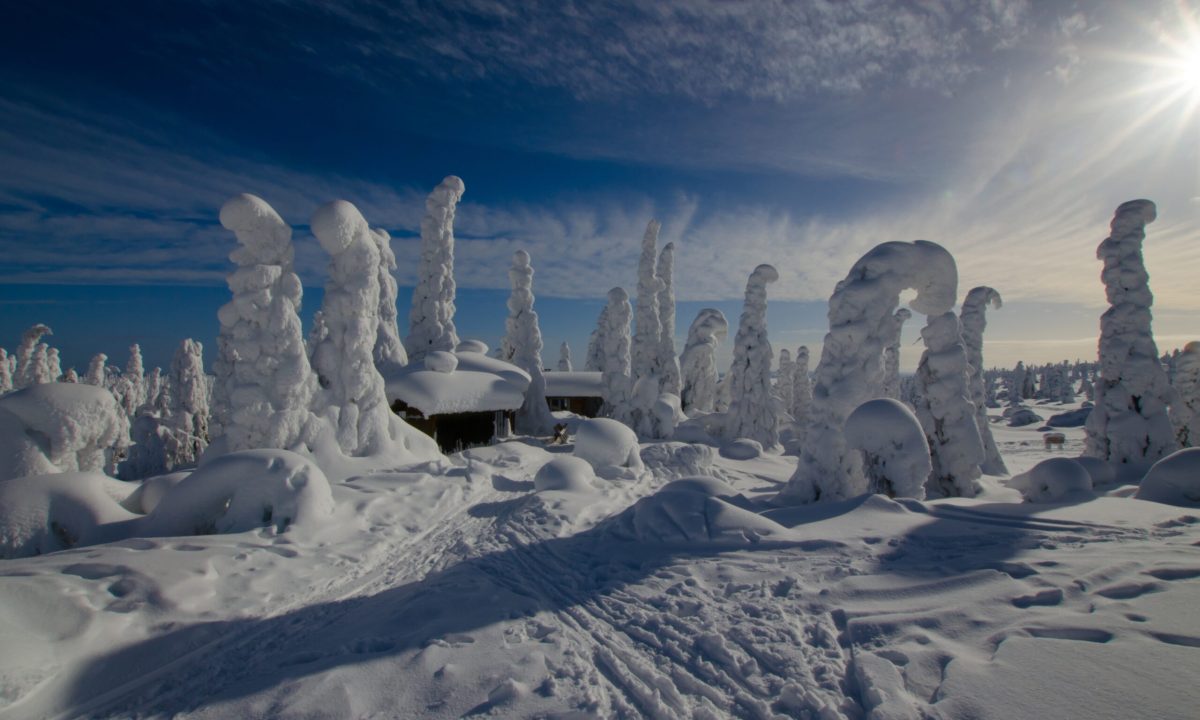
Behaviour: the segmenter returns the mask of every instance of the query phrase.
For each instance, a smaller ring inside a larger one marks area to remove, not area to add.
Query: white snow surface
[[[521,407],[530,379],[528,374],[514,365],[486,355],[472,348],[465,351],[428,353],[422,363],[413,363],[394,371],[385,380],[388,401],[401,400],[427,417],[443,414],[517,409]],[[431,361],[436,369],[426,367]]]
[[[919,421],[910,409],[902,403],[891,398],[877,398],[863,403],[850,414],[844,426],[844,434],[848,447],[864,452],[864,466],[869,482],[868,491],[896,497],[925,498],[925,482],[932,469],[931,457],[926,437]]]

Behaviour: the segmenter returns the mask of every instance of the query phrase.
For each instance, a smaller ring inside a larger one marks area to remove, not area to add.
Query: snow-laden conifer
[[[662,289],[662,284],[655,272],[657,252],[656,247],[660,226],[658,221],[650,220],[644,234],[638,268],[638,282],[636,308],[636,325],[631,348],[632,377],[636,380],[653,377],[656,383],[662,379],[657,360],[660,349],[661,322],[659,311],[659,293]],[[657,386],[653,395],[657,396]]]
[[[509,357],[503,358],[529,373],[531,381],[526,391],[523,404],[517,413],[516,426],[518,431],[527,434],[546,434],[552,431],[554,419],[549,410],[545,395],[546,385],[542,363],[543,342],[534,305],[535,300],[532,289],[534,271],[530,263],[530,256],[525,250],[519,250],[514,253],[509,273],[511,293],[507,303],[509,314],[506,320],[506,333],[503,344]]]
[[[884,340],[883,376],[881,396],[894,399],[900,399],[900,381],[899,370],[900,346],[903,324],[912,317],[912,312],[906,308],[899,308],[892,314],[892,324],[887,327],[887,335]]]
[[[4,348],[0,348],[0,394],[12,391],[13,387],[12,369],[11,368],[9,356],[7,352]]]
[[[41,364],[35,362],[35,356],[41,337],[54,334],[49,326],[40,323],[32,326],[23,333],[21,342],[15,353],[15,366],[13,376],[13,383],[14,389],[20,389],[36,383],[34,375],[46,373],[44,369],[36,366]]]
[[[263,199],[244,193],[226,201],[219,214],[222,225],[236,234],[239,245],[229,256],[238,268],[226,278],[234,299],[219,310],[218,354],[214,363],[213,411],[214,433],[222,435],[228,452],[260,448],[291,448],[310,438],[313,427],[310,405],[318,384],[308,360],[298,313],[302,296],[302,285],[293,270],[292,230]]]
[[[1119,206],[1111,223],[1111,235],[1099,244],[1097,255],[1104,263],[1101,275],[1110,307],[1102,316],[1099,346],[1100,373],[1095,386],[1095,406],[1086,423],[1086,454],[1113,463],[1153,463],[1179,448],[1168,414],[1173,392],[1161,364],[1151,328],[1153,299],[1142,255],[1145,226],[1156,218],[1156,208],[1150,200],[1133,200]]]
[[[960,315],[962,338],[967,354],[967,361],[970,367],[969,374],[970,397],[976,408],[976,425],[983,445],[985,458],[981,466],[982,471],[990,475],[1007,475],[1008,471],[991,433],[987,413],[987,394],[985,387],[983,349],[983,334],[987,325],[986,312],[989,305],[996,309],[1002,308],[1002,298],[994,288],[981,286],[970,290],[962,304]]]
[[[456,289],[453,271],[454,249],[453,223],[457,205],[465,190],[464,182],[456,176],[447,176],[429,195],[426,202],[426,212],[421,223],[421,254],[410,314],[410,329],[404,344],[411,361],[421,360],[430,351],[453,351],[459,342],[454,323]]]
[[[676,312],[673,276],[675,243],[668,242],[657,257],[656,274],[662,284],[658,297],[658,310],[660,318],[660,328],[658,360],[660,371],[660,392],[679,395],[681,390],[680,362],[676,353],[674,340]]]
[[[43,342],[38,344],[34,351],[30,366],[32,384],[47,384],[56,380],[57,378],[52,369],[52,360],[51,349],[48,344]]]
[[[793,400],[789,410],[798,432],[802,437],[808,425],[809,410],[812,402],[812,391],[811,380],[809,376],[809,360],[810,356],[808,346],[799,346],[793,364],[793,377],[792,384]]]
[[[794,399],[793,385],[794,381],[794,369],[795,365],[791,357],[790,351],[785,348],[780,350],[776,374],[775,393],[781,403],[784,410],[790,414]]]
[[[882,362],[884,342],[890,335],[901,291],[915,288],[917,295],[910,305],[914,311],[929,315],[947,312],[955,303],[957,291],[957,269],[953,258],[942,246],[926,241],[884,243],[874,248],[857,261],[845,279],[838,283],[830,300],[829,313],[830,329],[825,337],[821,359],[816,371],[809,421],[799,467],[778,499],[789,503],[844,499],[866,492],[867,484],[859,452],[848,449],[841,431],[847,415],[865,400],[880,396],[882,388]]]
[[[311,364],[318,377],[321,389],[316,407],[319,413],[330,415],[335,425],[337,442],[343,453],[349,456],[371,455],[384,449],[391,439],[389,431],[393,416],[387,401],[383,379],[375,365],[375,351],[380,323],[379,246],[366,221],[353,204],[338,199],[317,209],[310,222],[313,233],[331,258],[321,310],[321,329],[316,331],[319,339],[309,341]]]
[[[1193,341],[1188,343],[1175,359],[1174,388],[1176,392],[1176,401],[1171,405],[1170,414],[1176,433],[1177,439],[1182,447],[1193,447],[1200,446],[1200,342]]]
[[[59,349],[52,347],[48,347],[46,358],[46,382],[56,382],[60,380],[63,374],[61,366],[61,361]]]
[[[195,464],[209,443],[209,400],[208,383],[203,364],[202,344],[189,338],[182,341],[173,356],[170,373],[170,408],[169,412],[171,432],[166,446],[167,464],[170,468]]]
[[[398,310],[397,306],[398,288],[396,280],[393,274],[397,267],[396,257],[391,247],[391,236],[382,229],[371,228],[371,232],[380,260],[377,273],[380,290],[379,323],[373,355],[376,366],[382,373],[386,374],[407,365],[408,359],[398,328]]]
[[[599,341],[602,345],[601,356],[603,360],[602,381],[604,405],[601,412],[630,426],[632,384],[630,347],[631,343],[630,327],[632,311],[627,292],[623,288],[617,287],[608,292],[608,304],[601,316],[603,323],[599,335]]]
[[[981,463],[986,459],[976,420],[976,409],[970,398],[969,377],[970,368],[957,316],[951,311],[930,317],[921,332],[926,349],[921,358],[916,375],[917,398],[916,413],[927,438],[932,461],[932,468],[926,487],[926,495],[933,497],[974,497],[978,490]]]
[[[721,310],[706,308],[699,311],[689,328],[686,344],[681,357],[681,402],[684,412],[713,412],[715,408],[718,378],[715,355],[717,346],[726,338],[728,330],[727,321]]]
[[[569,372],[573,371],[571,352],[569,345],[567,341],[563,341],[560,346],[560,357],[557,366],[557,370],[563,372]]]
[[[94,355],[90,362],[84,377],[83,382],[87,384],[99,387],[104,387],[106,383],[106,369],[107,355],[103,353],[99,353]]]
[[[778,280],[778,273],[772,265],[763,264],[755,268],[747,283],[743,309],[733,347],[733,360],[730,370],[730,406],[726,415],[724,431],[728,439],[747,438],[757,441],[765,448],[778,446],[778,416],[775,411],[770,377],[773,354],[768,338],[766,321],[767,299],[767,285]]]
[[[603,335],[607,325],[607,319],[608,305],[606,304],[601,310],[597,318],[596,326],[589,338],[589,342],[586,353],[584,369],[588,371],[604,371],[604,346]]]
[[[74,367],[70,367],[64,374],[62,380],[63,382],[72,383],[79,383],[80,379]]]

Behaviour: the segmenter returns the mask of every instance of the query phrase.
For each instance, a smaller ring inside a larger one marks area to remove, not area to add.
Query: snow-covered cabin
[[[443,450],[450,451],[487,443],[511,426],[515,411],[521,407],[531,379],[527,373],[512,364],[486,356],[487,346],[479,341],[464,341],[453,351],[431,351],[423,359],[385,374],[387,397],[392,409],[408,423],[434,437]]]
[[[597,371],[547,371],[545,374],[547,403],[552,411],[568,411],[586,417],[597,417],[603,401],[602,373]]]

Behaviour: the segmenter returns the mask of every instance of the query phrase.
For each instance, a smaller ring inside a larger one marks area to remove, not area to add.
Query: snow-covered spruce
[[[1111,235],[1099,244],[1096,256],[1105,263],[1101,274],[1110,308],[1102,315],[1099,345],[1100,374],[1095,386],[1095,407],[1088,420],[1085,454],[1114,463],[1153,463],[1177,449],[1178,445],[1168,414],[1173,394],[1166,374],[1161,365],[1151,328],[1153,299],[1142,255],[1145,226],[1156,218],[1155,204],[1148,200],[1133,200],[1119,206],[1111,223]]]
[[[957,316],[952,312],[930,316],[921,332],[926,349],[922,356],[916,373],[917,393],[916,415],[926,434],[932,461],[932,467],[925,493],[932,497],[975,497],[979,488],[980,466],[985,456],[975,419],[976,409],[969,396],[969,367]]]
[[[623,288],[617,287],[608,292],[608,304],[601,316],[602,323],[598,335],[599,353],[603,363],[601,367],[604,405],[601,412],[631,426],[631,399],[632,389],[630,346],[631,341],[630,330],[632,311],[627,292]]]
[[[675,243],[669,241],[659,254],[656,267],[656,273],[662,286],[658,296],[658,309],[660,320],[659,350],[657,362],[660,373],[660,391],[678,396],[681,392],[680,362],[675,350],[675,317],[676,313],[673,277]]]
[[[848,448],[862,451],[864,468],[868,482],[866,491],[895,497],[925,498],[925,483],[932,470],[931,455],[925,434],[919,421],[910,409],[899,401],[891,398],[877,398],[863,403],[850,414],[843,428]]]
[[[408,364],[408,357],[399,333],[397,304],[398,286],[393,274],[397,267],[395,255],[391,247],[391,236],[384,230],[372,227],[371,234],[379,254],[378,281],[380,290],[379,295],[378,330],[373,354],[376,368],[385,375]]]
[[[981,466],[982,472],[991,475],[1007,475],[1008,471],[992,436],[987,414],[987,395],[984,384],[983,351],[983,334],[986,328],[986,311],[989,304],[997,310],[1002,307],[1002,298],[994,288],[982,286],[969,290],[960,310],[961,332],[969,366],[969,381],[970,397],[976,408],[976,423],[984,450],[984,460]]]
[[[31,475],[79,471],[102,472],[109,465],[109,448],[125,448],[128,444],[128,424],[125,415],[109,391],[83,384],[47,383],[31,385],[0,398],[0,481]]]
[[[791,357],[790,351],[785,348],[780,350],[778,366],[776,373],[775,393],[785,411],[790,413],[794,400],[794,393],[793,389],[795,364]]]
[[[658,365],[658,355],[660,348],[661,323],[659,313],[658,296],[663,285],[655,273],[657,251],[656,247],[660,226],[658,221],[652,220],[648,223],[642,242],[642,251],[639,259],[636,307],[636,324],[631,347],[632,376],[635,383],[645,378],[654,378],[653,396],[657,398],[659,381],[661,374]]]
[[[761,443],[765,449],[778,446],[778,416],[775,410],[770,377],[773,357],[766,326],[767,285],[778,280],[778,272],[772,265],[763,264],[755,268],[747,283],[743,308],[733,346],[733,360],[730,370],[730,406],[726,416],[724,432],[727,439],[748,438]]]
[[[46,354],[45,373],[45,382],[56,382],[60,381],[63,375],[59,350],[56,348],[47,346]]]
[[[681,401],[683,410],[688,413],[714,411],[717,391],[718,375],[715,358],[716,347],[727,337],[728,323],[721,310],[706,308],[700,310],[690,326],[685,347],[681,357]]]
[[[457,205],[465,190],[464,182],[456,176],[448,176],[431,192],[426,201],[426,212],[421,223],[421,253],[410,313],[410,329],[404,344],[412,361],[421,360],[429,351],[453,351],[459,342],[454,323],[456,286],[453,274],[454,246],[453,223]]]
[[[167,442],[167,467],[172,468],[191,465],[197,461],[209,442],[209,396],[208,382],[203,365],[203,349],[201,343],[189,338],[182,341],[173,358],[171,368],[170,421],[171,433]]]
[[[97,353],[91,360],[83,380],[84,383],[99,387],[104,387],[106,378],[106,369],[107,355],[103,353]]]
[[[505,350],[503,358],[530,374],[531,381],[525,393],[524,401],[516,416],[516,428],[520,433],[538,435],[551,433],[555,420],[550,413],[545,397],[546,385],[542,364],[543,342],[534,305],[532,286],[534,271],[531,266],[529,254],[522,249],[514,253],[509,273],[511,293],[507,303],[509,314],[506,320],[506,333],[502,345]]]
[[[378,272],[380,261],[377,244],[367,223],[354,205],[341,199],[318,207],[310,222],[313,233],[331,258],[320,317],[309,344],[312,365],[321,386],[314,408],[333,422],[339,447],[348,456],[372,455],[382,450],[390,439],[389,429],[393,415],[388,406],[383,379],[373,361],[379,325],[380,290]]]
[[[34,358],[42,336],[54,334],[49,326],[40,323],[32,326],[23,333],[22,339],[15,353],[15,367],[13,373],[13,389],[20,389],[37,383],[37,377],[43,377],[48,371],[40,360]]]
[[[560,346],[560,357],[557,366],[557,370],[561,372],[573,372],[572,360],[570,347],[567,341],[563,341]]]
[[[841,431],[846,418],[861,402],[881,395],[883,342],[890,334],[901,291],[914,288],[918,295],[909,303],[913,310],[927,315],[944,313],[954,306],[957,292],[957,270],[953,257],[942,246],[926,241],[883,243],[861,257],[831,295],[829,313],[830,329],[825,338],[820,364],[817,368],[809,421],[798,469],[777,499],[784,504],[843,499],[866,492],[867,483],[859,453],[848,449]]]
[[[137,411],[146,402],[146,388],[144,372],[144,365],[140,345],[135,343],[129,347],[130,355],[122,374],[118,399],[122,404],[128,417],[132,418],[136,415]]]
[[[218,354],[214,363],[213,412],[214,435],[221,435],[226,452],[258,448],[291,448],[308,439],[314,426],[310,406],[318,385],[307,356],[298,312],[302,296],[302,284],[293,271],[292,230],[263,199],[244,193],[227,201],[219,213],[222,225],[236,234],[239,245],[229,256],[238,268],[226,279],[234,298],[219,310]]]
[[[590,336],[585,358],[584,371],[602,371],[604,366],[604,359],[603,355],[604,349],[603,334],[607,325],[607,316],[608,308],[607,303],[598,315],[596,326]]]
[[[884,341],[883,375],[881,395],[885,397],[900,399],[900,384],[899,367],[901,334],[904,323],[911,318],[912,314],[908,308],[898,308],[892,316],[892,325],[888,327],[888,334]]]
[[[793,362],[793,375],[792,386],[793,400],[789,411],[792,416],[800,438],[808,425],[809,408],[812,402],[812,393],[811,380],[809,376],[809,351],[807,346],[800,346],[797,350],[796,356]]]
[[[1200,342],[1193,341],[1186,345],[1176,361],[1176,368],[1173,384],[1176,394],[1176,400],[1170,408],[1170,414],[1175,430],[1177,439],[1182,447],[1200,446]]]
[[[12,371],[7,351],[3,348],[0,348],[0,394],[10,392],[13,388],[13,382]]]

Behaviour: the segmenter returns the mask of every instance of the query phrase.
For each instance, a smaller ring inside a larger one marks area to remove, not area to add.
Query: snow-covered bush
[[[23,476],[75,471],[100,472],[106,468],[109,449],[128,445],[128,425],[124,414],[109,391],[83,384],[49,383],[33,385],[0,397],[0,481]]]
[[[456,176],[448,176],[431,192],[426,201],[426,212],[421,223],[421,253],[410,313],[410,330],[404,344],[411,359],[419,360],[428,352],[438,350],[451,351],[459,342],[454,323],[456,289],[453,271],[454,251],[453,223],[457,205],[465,190],[464,182]]]
[[[561,456],[553,459],[541,467],[534,476],[534,490],[539,492],[550,491],[569,491],[580,492],[594,489],[592,482],[594,475],[592,467],[588,462],[578,457],[566,456]]]
[[[1051,503],[1090,497],[1093,488],[1092,476],[1084,466],[1070,458],[1051,458],[1040,462],[1027,472],[1014,478],[1011,484],[1019,489],[1027,502],[1038,503]]]
[[[920,499],[925,498],[925,484],[933,468],[927,439],[919,421],[907,406],[893,398],[878,398],[861,403],[849,416],[844,426],[844,434],[848,448],[863,452],[863,466],[868,479],[867,492],[885,494],[891,497],[910,497]]]
[[[1200,446],[1200,342],[1188,342],[1176,361],[1176,368],[1173,384],[1177,399],[1170,408],[1170,415],[1178,441],[1182,447]]]
[[[900,380],[899,369],[901,336],[904,323],[911,318],[912,314],[908,308],[899,308],[892,314],[892,324],[886,328],[888,334],[883,339],[884,348],[883,369],[881,396],[896,399],[900,399]]]
[[[97,472],[68,472],[15,478],[0,483],[0,558],[7,559],[32,556],[77,547],[118,540],[133,534],[133,523],[138,517],[122,507],[114,496],[118,491],[132,492],[135,485],[115,480]]]
[[[630,425],[632,384],[630,349],[630,326],[632,310],[626,291],[618,286],[608,292],[608,304],[601,316],[604,324],[600,327],[598,341],[603,364],[601,368],[604,404],[602,412]]]
[[[881,396],[883,343],[890,335],[895,321],[893,316],[902,290],[915,289],[918,295],[909,303],[913,310],[931,316],[948,311],[955,303],[957,291],[957,269],[953,258],[942,246],[926,241],[885,243],[874,248],[855,263],[847,277],[838,284],[830,300],[829,317],[830,329],[825,337],[821,360],[817,367],[808,427],[798,469],[778,498],[783,502],[797,503],[851,498],[866,491],[867,485],[859,451],[849,450],[841,433],[846,417],[863,401]]]
[[[334,505],[329,483],[320,468],[308,459],[286,450],[260,449],[230,453],[203,464],[189,476],[166,491],[151,513],[144,519],[141,532],[144,536],[163,536],[241,532],[267,526],[281,532],[291,527],[306,529],[320,522],[332,513]]]
[[[1100,374],[1095,385],[1095,407],[1086,424],[1087,437],[1085,454],[1118,464],[1156,462],[1179,447],[1167,412],[1173,395],[1166,373],[1161,366],[1151,327],[1151,307],[1153,300],[1142,255],[1145,225],[1156,218],[1155,205],[1148,200],[1133,200],[1119,206],[1111,223],[1111,235],[1099,245],[1096,256],[1105,263],[1101,274],[1110,308],[1101,316],[1101,336],[1099,342]]]
[[[680,396],[682,387],[680,363],[675,351],[675,317],[676,313],[673,277],[675,243],[668,242],[659,254],[656,267],[656,273],[662,285],[658,298],[658,309],[660,320],[660,341],[657,362],[660,373],[660,388],[661,392]]]
[[[381,229],[371,228],[371,234],[376,246],[379,258],[379,263],[377,272],[379,288],[378,330],[373,354],[376,366],[384,375],[408,364],[408,357],[399,333],[397,300],[398,296],[398,286],[393,274],[397,267],[395,255],[392,250],[390,234]]]
[[[234,298],[219,310],[218,354],[214,364],[213,410],[214,434],[221,434],[223,447],[229,451],[257,448],[291,448],[308,439],[314,423],[309,406],[319,385],[308,360],[298,312],[302,295],[301,282],[294,272],[291,229],[264,200],[244,193],[226,202],[219,213],[222,225],[236,234],[239,245],[229,256],[238,268],[226,279]]]
[[[546,385],[542,364],[543,342],[534,305],[532,286],[534,271],[530,263],[530,257],[526,251],[520,249],[514,253],[509,273],[511,293],[507,303],[509,314],[506,320],[506,332],[502,344],[502,358],[530,374],[531,381],[526,391],[523,403],[516,416],[516,425],[519,432],[536,435],[551,433],[555,421],[549,410],[545,395]]]
[[[613,468],[628,468],[639,470],[643,467],[640,456],[637,436],[625,425],[609,418],[596,418],[582,421],[576,430],[574,456],[586,460],[598,473]]]
[[[987,414],[987,394],[984,381],[983,334],[986,328],[986,309],[990,305],[998,310],[1002,305],[1002,298],[994,288],[981,286],[970,290],[963,302],[960,313],[960,322],[963,343],[966,349],[969,372],[970,397],[976,408],[976,423],[984,450],[984,460],[981,466],[983,472],[990,475],[1007,475],[1008,471],[992,436]]]
[[[968,380],[970,370],[957,317],[952,311],[930,317],[921,332],[926,348],[921,358],[916,374],[918,399],[916,405],[916,414],[926,434],[933,466],[927,485],[927,495],[937,497],[972,497],[977,493],[981,462],[985,459],[983,446],[976,423],[976,409],[970,399]]]
[[[712,412],[715,408],[718,377],[715,359],[716,346],[727,336],[728,322],[722,312],[716,309],[706,308],[700,310],[689,329],[687,341],[681,359],[681,401],[684,412]]]
[[[570,348],[567,341],[563,341],[560,346],[560,357],[557,366],[557,370],[561,372],[572,372],[573,370],[572,360]]]
[[[743,308],[733,346],[733,362],[730,369],[730,406],[726,415],[725,436],[730,439],[745,438],[756,440],[766,448],[778,446],[778,416],[775,410],[770,376],[773,356],[766,325],[767,297],[767,285],[778,280],[778,272],[772,265],[763,264],[755,268],[747,283]]]
[[[1139,499],[1185,507],[1200,507],[1200,448],[1194,447],[1180,450],[1155,463],[1142,481],[1135,495]]]

